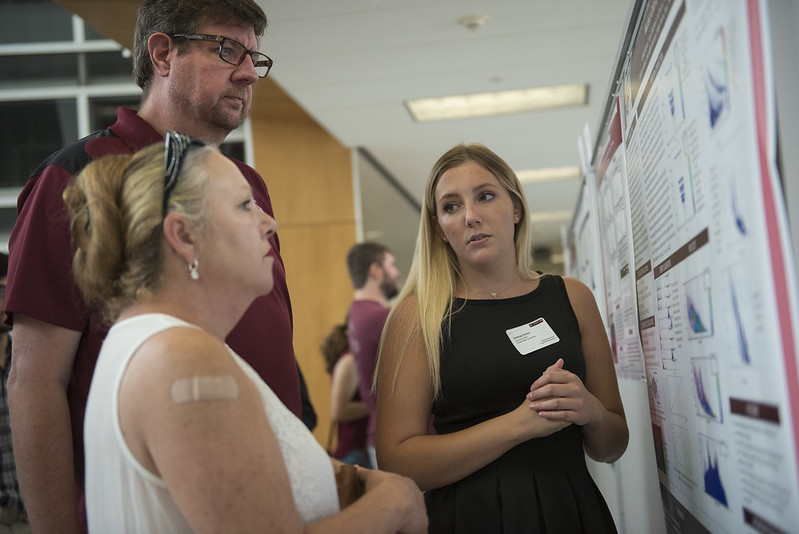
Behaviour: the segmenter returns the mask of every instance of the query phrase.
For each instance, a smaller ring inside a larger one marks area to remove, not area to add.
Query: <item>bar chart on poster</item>
[[[796,532],[799,516],[799,379],[797,375],[797,319],[796,276],[776,161],[775,119],[767,19],[763,0],[662,0],[643,2],[626,52],[620,55],[619,79],[611,96],[592,165],[596,173],[592,206],[580,205],[567,240],[576,258],[594,257],[602,266],[607,326],[619,378],[645,378],[649,397],[653,445],[668,532]],[[585,251],[582,220],[599,220],[599,244]]]

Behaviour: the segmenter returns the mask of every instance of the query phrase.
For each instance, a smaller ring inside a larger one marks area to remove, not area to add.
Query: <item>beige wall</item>
[[[294,343],[297,359],[303,371],[318,418],[318,425],[314,432],[321,444],[326,444],[329,427],[330,380],[325,371],[319,347],[331,326],[343,320],[352,297],[352,289],[345,265],[346,251],[355,242],[356,231],[350,150],[333,138],[300,108],[274,83],[258,86],[251,115],[254,146],[255,167],[265,179],[270,192],[275,213],[294,314]]]

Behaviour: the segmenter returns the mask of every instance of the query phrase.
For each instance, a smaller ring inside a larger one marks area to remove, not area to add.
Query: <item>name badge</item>
[[[543,318],[539,318],[529,323],[507,330],[506,333],[514,346],[518,350],[521,355],[525,355],[553,344],[559,342],[559,339],[553,330]]]

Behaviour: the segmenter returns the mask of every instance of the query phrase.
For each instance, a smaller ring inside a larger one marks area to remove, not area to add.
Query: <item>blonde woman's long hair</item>
[[[530,280],[536,277],[532,261],[528,204],[517,176],[505,161],[488,148],[480,144],[459,144],[442,155],[432,168],[425,189],[419,230],[413,260],[407,280],[387,321],[387,326],[391,323],[394,313],[405,300],[415,296],[417,318],[405,334],[400,354],[395,360],[395,367],[390,370],[392,378],[391,387],[394,387],[404,355],[412,340],[421,335],[426,355],[432,390],[436,399],[440,393],[441,386],[439,369],[444,320],[450,320],[455,290],[458,283],[462,281],[462,275],[457,257],[451,247],[436,234],[434,218],[436,214],[435,190],[442,173],[472,160],[490,172],[521,207],[520,219],[516,226],[514,237],[516,258],[519,273],[523,279]],[[383,359],[384,346],[381,338],[381,347],[377,365],[379,369]]]

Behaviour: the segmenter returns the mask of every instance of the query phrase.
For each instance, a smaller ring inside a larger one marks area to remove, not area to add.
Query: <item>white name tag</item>
[[[558,342],[559,338],[548,324],[542,317],[529,323],[507,330],[505,330],[510,340],[521,355],[525,355]]]

